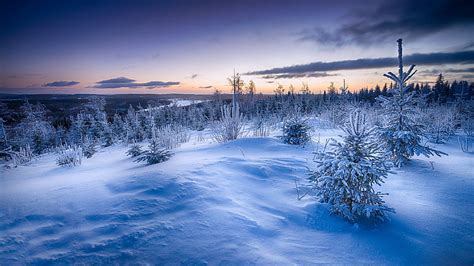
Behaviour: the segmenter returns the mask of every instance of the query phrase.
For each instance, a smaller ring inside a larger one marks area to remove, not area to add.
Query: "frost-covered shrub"
[[[470,102],[466,104],[466,108],[465,106],[462,111],[460,117],[459,121],[460,119],[461,128],[465,135],[470,137],[474,137],[474,100],[471,100]]]
[[[198,132],[198,133],[196,137],[196,141],[199,143],[200,142],[204,142],[205,140],[205,136],[203,132],[202,131]]]
[[[386,162],[383,150],[381,146],[373,136],[374,128],[368,128],[364,116],[358,111],[354,111],[350,117],[350,121],[341,129],[344,131],[343,142],[339,142],[332,140],[331,146],[333,149],[327,152],[320,152],[316,154],[315,161],[318,164],[316,170],[311,172],[310,179],[316,190],[321,202],[328,203],[332,213],[339,215],[352,222],[364,217],[385,220],[387,212],[393,212],[394,210],[385,206],[382,197],[383,194],[375,191],[374,186],[383,183],[389,171],[390,164]]]
[[[82,146],[83,154],[86,158],[90,158],[97,152],[96,147],[96,145],[94,141],[90,138],[86,138]]]
[[[140,145],[136,144],[132,144],[130,148],[127,150],[126,155],[132,157],[136,157],[142,154],[143,151],[142,150]]]
[[[466,110],[461,118],[461,127],[462,131],[464,134],[464,136],[458,136],[458,142],[460,147],[463,152],[468,152],[470,151],[470,147],[474,141],[474,101],[471,101],[470,104]]]
[[[129,106],[127,113],[124,118],[123,130],[125,135],[125,141],[129,143],[132,143],[136,141],[141,141],[144,139],[145,135],[144,128],[140,122],[140,113],[135,112],[135,109],[131,106]]]
[[[336,128],[344,123],[347,112],[346,108],[347,110],[346,104],[343,104],[338,102],[332,101],[324,106],[323,110],[320,112],[319,117],[321,119],[321,123],[320,123],[322,128]]]
[[[83,155],[82,148],[77,146],[61,146],[57,152],[57,156],[56,161],[57,165],[65,167],[73,167],[77,166],[81,164]]]
[[[445,106],[435,106],[426,109],[421,113],[420,118],[420,123],[424,123],[424,130],[425,134],[430,142],[435,143],[445,143],[447,139],[455,133],[455,128],[457,120],[454,108],[452,108]]]
[[[202,109],[197,108],[193,108],[193,106],[191,106],[190,110],[190,117],[189,126],[193,129],[197,131],[201,131],[204,130],[207,125],[208,118],[207,118]]]
[[[287,120],[286,120],[283,126],[283,131],[282,142],[293,145],[303,145],[311,140],[310,133],[311,128],[308,124],[307,121],[302,119],[297,116],[294,116]]]
[[[355,110],[359,110],[363,113],[366,114],[366,122],[368,127],[378,127],[383,124],[383,116],[380,115],[380,111],[378,107],[375,108],[371,107],[363,106],[359,106],[349,112],[350,113]]]
[[[464,152],[468,153],[470,149],[471,143],[471,137],[466,135],[464,136],[458,136],[458,138],[457,138],[460,149]]]
[[[237,105],[233,112],[230,107],[231,106],[226,106],[221,109],[222,116],[221,120],[216,123],[212,136],[215,141],[221,143],[237,139],[239,137],[242,135],[243,126],[244,122],[243,116],[244,115],[240,114],[239,105]]]
[[[113,133],[107,126],[102,133],[101,139],[102,147],[106,147],[110,146],[114,144],[114,138]]]
[[[141,153],[135,160],[137,162],[141,162],[143,161],[150,165],[153,164],[159,163],[168,160],[172,155],[172,153],[168,150],[162,147],[156,138],[152,138],[149,145],[148,150],[147,150]]]
[[[28,144],[27,143],[24,147],[20,147],[18,151],[14,151],[12,150],[6,151],[7,154],[12,166],[15,167],[19,166],[26,165],[32,161],[33,157],[34,157],[33,152]]]
[[[47,110],[45,106],[39,103],[35,104],[32,104],[27,101],[20,107],[23,118],[14,128],[15,139],[20,144],[16,147],[25,147],[28,145],[35,154],[40,154],[46,151],[46,149],[50,147],[51,143],[51,138],[55,132],[47,118]]]
[[[265,119],[262,117],[258,117],[254,120],[252,131],[253,129],[253,136],[258,137],[266,137],[270,135],[271,128],[271,124]]]
[[[177,125],[166,125],[166,126],[158,128],[155,133],[156,138],[160,145],[168,149],[173,149],[179,147],[183,143],[189,142],[190,136],[188,129],[183,126]]]

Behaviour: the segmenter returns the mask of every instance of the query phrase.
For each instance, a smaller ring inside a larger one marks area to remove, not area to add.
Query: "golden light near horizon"
[[[215,89],[228,90],[226,80],[235,68],[245,81],[253,80],[261,93],[271,94],[277,85],[300,87],[304,81],[315,92],[322,92],[332,82],[339,84],[345,79],[352,90],[384,84],[386,80],[379,74],[394,66],[377,60],[396,56],[392,50],[393,38],[406,37],[406,55],[423,54],[420,70],[425,72],[417,82],[433,82],[440,72],[449,80],[473,80],[472,38],[464,32],[474,31],[470,18],[460,14],[448,18],[451,24],[436,28],[431,27],[432,21],[420,19],[415,35],[402,25],[407,19],[405,12],[394,13],[395,18],[388,19],[370,10],[362,17],[357,3],[343,1],[330,4],[319,1],[288,4],[259,2],[249,5],[242,2],[229,3],[209,2],[199,6],[164,3],[136,3],[125,1],[110,6],[106,2],[94,5],[71,3],[28,3],[32,7],[27,9],[13,3],[5,4],[5,34],[1,35],[0,92],[7,93],[95,93],[103,94],[126,93],[212,93]],[[97,86],[98,82],[120,77],[135,80],[134,84],[107,86]],[[389,22],[393,24],[392,31],[380,26],[372,36],[354,30],[355,24],[369,31],[374,26]],[[268,74],[245,75],[251,72],[267,72],[273,69],[282,69],[272,75],[294,75],[290,78],[267,78]],[[391,6],[390,2],[380,3],[373,1],[372,6]],[[285,72],[294,65],[305,67]],[[368,15],[374,19],[371,24],[364,20]],[[366,65],[356,63],[357,59],[365,60]],[[23,21],[21,28],[16,22],[19,18]],[[379,67],[372,65],[376,60]],[[60,81],[68,86],[60,86]],[[315,63],[319,67],[311,68]],[[414,56],[414,63],[419,64]]]

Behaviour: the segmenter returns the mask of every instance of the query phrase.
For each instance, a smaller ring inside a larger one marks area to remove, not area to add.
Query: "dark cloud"
[[[449,69],[445,70],[445,72],[450,73],[474,73],[474,67],[470,67],[472,68],[458,69]]]
[[[199,75],[197,74],[193,74],[191,77],[191,79],[193,79],[197,77]]]
[[[390,1],[380,1],[378,6],[372,7],[365,5],[363,10],[352,12],[349,18],[350,22],[344,24],[333,31],[329,31],[320,27],[304,30],[299,33],[299,40],[306,41],[312,41],[323,44],[340,46],[346,44],[354,44],[368,45],[382,41],[386,41],[394,38],[393,36],[412,39],[411,40],[439,32],[446,29],[461,26],[470,26],[474,25],[474,1],[458,0],[420,0],[416,1],[408,0],[392,0]]]
[[[364,59],[348,60],[329,62],[317,62],[306,64],[283,67],[250,72],[246,73],[246,75],[264,75],[287,74],[298,74],[314,72],[322,72],[344,70],[371,69],[377,68],[396,67],[397,65],[397,58],[368,58]],[[411,64],[422,65],[437,65],[461,63],[474,63],[474,51],[460,51],[462,52],[443,53],[415,54],[404,56],[404,63],[407,65]]]
[[[180,84],[180,82],[171,82],[153,81],[149,81],[151,82],[141,83],[133,83],[131,87],[130,85],[131,88],[136,87],[145,87],[152,88],[163,87],[167,87]]]
[[[56,81],[48,83],[47,83],[41,86],[46,87],[64,87],[76,85],[80,83],[81,82],[73,81]]]
[[[130,83],[135,82],[135,80],[126,78],[127,77],[119,77],[117,78],[110,79],[106,80],[103,80],[96,83],[101,84],[113,84],[126,83]]]
[[[119,78],[115,78],[96,82],[96,85],[92,87],[95,88],[104,89],[127,88],[150,88],[148,89],[163,87],[168,87],[181,84],[179,83],[181,82],[169,82],[155,81],[151,81],[143,83],[138,83],[134,81],[136,80],[126,78],[124,77],[117,77]]]
[[[471,42],[466,44],[462,46],[460,50],[468,50],[474,48],[474,41]]]
[[[345,42],[341,35],[336,33],[337,32],[330,32],[324,29],[319,27],[317,27],[310,29],[306,29],[302,31],[298,34],[299,36],[298,40],[301,41],[315,42],[320,44],[329,45],[341,46],[346,43]]]
[[[214,87],[211,85],[207,86],[201,86],[198,88],[208,89]]]
[[[456,69],[451,68],[447,69],[435,69],[425,70],[419,71],[420,74],[429,76],[430,75],[437,75],[441,73],[446,74],[468,73],[474,73],[474,67],[470,67],[472,68]]]
[[[460,78],[465,79],[474,79],[474,74],[467,74],[465,75],[464,75]]]
[[[332,76],[336,76],[339,74],[329,74],[325,72],[317,72],[313,73],[294,73],[288,74],[270,75],[266,75],[262,76],[262,78],[267,79],[284,79],[303,78],[316,78]]]

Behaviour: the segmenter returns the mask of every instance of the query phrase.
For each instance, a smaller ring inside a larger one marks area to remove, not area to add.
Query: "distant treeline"
[[[474,97],[474,83],[466,81],[452,81],[454,82],[445,81],[443,75],[440,74],[433,86],[426,83],[412,83],[407,86],[410,91],[416,91],[423,95],[428,103],[446,103],[453,102],[457,99],[461,98],[466,99],[470,99]],[[381,87],[378,85],[372,88],[363,88],[356,92],[348,93],[353,95],[356,100],[361,101],[367,101],[374,103],[377,97],[381,95],[387,96],[394,85],[393,83],[388,84],[386,83]],[[329,99],[331,94],[337,93],[330,87],[328,91],[324,91],[324,98]]]

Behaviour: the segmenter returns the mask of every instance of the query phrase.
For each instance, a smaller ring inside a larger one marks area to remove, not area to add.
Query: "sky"
[[[215,89],[231,92],[226,80],[235,71],[241,74],[244,81],[254,80],[258,92],[271,93],[279,85],[287,87],[291,84],[297,89],[306,82],[313,92],[321,92],[333,82],[337,88],[345,81],[352,90],[389,82],[382,73],[396,70],[397,39],[403,38],[406,64],[417,64],[418,71],[413,80],[417,82],[433,82],[439,73],[443,73],[447,80],[474,80],[474,1],[439,1],[378,0],[248,1],[177,0],[173,1],[129,0],[15,1],[0,2],[0,93],[91,93],[104,94],[127,93],[212,93]]]

